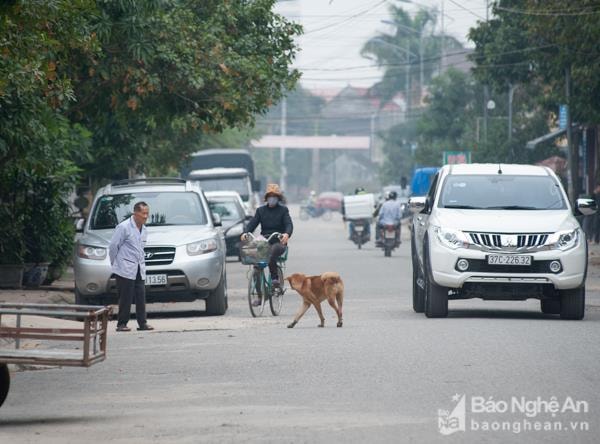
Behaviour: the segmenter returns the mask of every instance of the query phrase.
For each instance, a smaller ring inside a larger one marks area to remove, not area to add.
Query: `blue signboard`
[[[559,106],[559,127],[562,131],[562,129],[566,129],[567,125],[568,106],[565,104]]]

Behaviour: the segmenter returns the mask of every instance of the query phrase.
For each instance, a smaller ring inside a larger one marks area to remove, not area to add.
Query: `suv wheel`
[[[224,271],[220,282],[218,286],[211,292],[209,296],[206,300],[206,310],[207,314],[212,315],[224,315],[227,309],[227,285],[226,272]]]
[[[75,304],[78,305],[88,305],[88,299],[83,296],[76,287],[74,291],[75,295]]]
[[[542,299],[541,301],[540,299],[541,311],[545,314],[560,314],[561,310],[560,300],[558,299]]]
[[[419,279],[421,279],[421,283],[423,282],[421,276],[419,268],[419,264],[415,254],[414,239],[411,239],[412,249],[412,261],[413,277],[412,288],[413,306],[413,310],[417,313],[424,313],[424,291],[418,284]]]
[[[428,318],[439,317],[447,317],[448,311],[448,288],[440,286],[435,283],[432,278],[431,266],[429,262],[428,253],[424,257],[425,261],[425,293],[424,310],[425,314]]]
[[[560,295],[560,315],[561,319],[574,320],[580,320],[584,318],[585,304],[585,286],[583,285],[578,288],[559,291]]]

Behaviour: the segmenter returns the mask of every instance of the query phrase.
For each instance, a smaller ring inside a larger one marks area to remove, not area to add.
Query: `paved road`
[[[339,271],[346,282],[344,328],[336,328],[334,312],[325,305],[326,329],[318,329],[316,312],[311,309],[294,329],[285,328],[300,304],[299,296],[288,291],[281,318],[250,319],[245,298],[245,268],[237,263],[229,263],[230,309],[225,317],[214,318],[190,311],[191,317],[154,316],[155,332],[117,334],[111,331],[107,361],[89,369],[56,369],[15,374],[9,398],[0,412],[0,443],[151,442],[167,443],[226,442],[372,442],[502,442],[522,440],[529,442],[597,442],[600,402],[600,386],[598,329],[600,310],[590,306],[584,322],[569,322],[541,314],[535,301],[494,303],[478,301],[451,302],[448,319],[427,319],[412,312],[409,247],[406,240],[390,259],[371,246],[359,252],[349,241],[341,220],[330,221],[298,221],[287,270],[315,273],[331,270]],[[552,427],[589,427],[589,431],[521,431],[525,428],[547,427],[550,420]],[[464,428],[447,437],[441,434],[439,418],[447,419],[448,431]],[[567,411],[550,416],[555,400]],[[484,427],[508,429],[483,432]],[[190,308],[202,310],[201,302]]]

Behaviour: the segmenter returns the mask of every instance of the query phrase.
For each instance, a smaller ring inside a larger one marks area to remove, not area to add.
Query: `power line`
[[[512,13],[525,15],[544,16],[579,16],[596,14],[600,13],[600,9],[593,10],[584,8],[577,10],[572,9],[558,10],[541,10],[537,11],[533,10],[527,10],[497,6],[496,5],[496,9],[503,11]]]
[[[306,35],[313,34],[329,28],[338,26],[361,16],[375,9],[388,1],[389,0],[381,0],[373,6],[367,9],[353,15],[336,23],[325,25],[320,28],[314,29],[309,31],[303,34]]]
[[[463,10],[475,16],[476,17],[481,19],[485,21],[486,19],[480,15],[476,13],[472,10],[461,5],[453,0],[447,0],[449,1],[453,4],[459,7]]]

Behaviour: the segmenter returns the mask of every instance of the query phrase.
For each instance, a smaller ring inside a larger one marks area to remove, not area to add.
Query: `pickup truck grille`
[[[539,247],[544,245],[548,239],[549,235],[546,233],[520,234],[483,233],[476,233],[472,232],[468,234],[472,242],[477,245],[485,247],[501,249],[506,248],[510,249],[515,248]]]
[[[148,247],[144,249],[145,255],[145,262],[147,266],[154,265],[168,265],[172,263],[174,259],[175,255],[175,248],[171,247]]]

